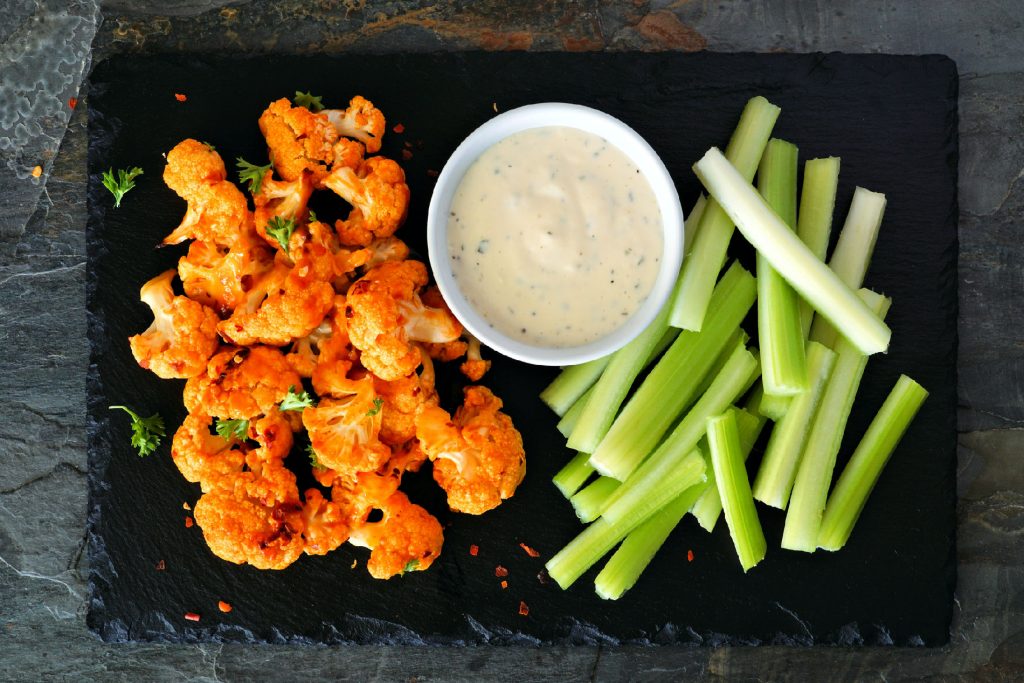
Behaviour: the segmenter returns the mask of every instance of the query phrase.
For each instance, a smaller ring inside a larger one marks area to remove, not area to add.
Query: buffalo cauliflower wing
[[[213,355],[207,364],[206,371],[189,379],[184,388],[184,403],[189,413],[198,413],[226,419],[247,419],[271,412],[287,395],[291,387],[301,386],[299,375],[294,372],[278,349],[265,346],[254,346],[245,348],[228,347]]]
[[[224,245],[231,245],[251,215],[244,195],[234,184],[226,180],[226,173],[222,158],[210,146],[189,138],[174,147],[167,155],[167,164],[164,171],[164,182],[188,203],[188,207],[181,224],[164,239],[164,244],[177,244],[188,239],[197,239]]]
[[[338,139],[338,133],[326,116],[314,113],[303,107],[294,107],[289,100],[282,98],[270,104],[259,118],[259,126],[268,146],[270,159],[276,172],[286,181],[297,181],[304,172],[308,172],[314,185],[318,185],[328,173],[334,161],[334,146]]]
[[[209,491],[224,480],[241,472],[245,464],[245,454],[232,440],[224,438],[211,432],[212,418],[199,414],[189,414],[175,433],[172,440],[171,453],[172,460],[187,481],[200,484],[201,489],[204,493]]]
[[[463,405],[456,411],[454,419],[443,409],[437,406],[425,406],[416,418],[416,431],[421,447],[434,464],[434,479],[447,492],[449,506],[455,511],[478,515],[496,507],[504,500],[512,496],[525,474],[525,455],[521,437],[508,416],[500,411],[502,403],[490,390],[481,386],[465,387]]]
[[[335,225],[341,240],[346,245],[368,246],[374,239],[389,237],[394,233],[406,218],[410,194],[403,170],[395,161],[382,157],[372,157],[363,161],[355,168],[344,166],[336,167],[324,180],[324,185],[353,206],[346,220],[338,220]]]
[[[215,309],[222,315],[228,314],[247,299],[247,294],[274,266],[274,251],[256,232],[252,225],[246,225],[232,245],[227,247],[211,242],[195,241],[190,244],[187,255],[179,259],[178,272],[187,296]]]
[[[219,319],[213,310],[186,297],[173,295],[172,284],[175,270],[169,270],[143,284],[139,297],[152,311],[155,320],[145,331],[129,339],[130,349],[140,366],[153,372],[161,378],[188,378],[201,373],[205,369],[207,361],[217,348],[218,342],[216,331]]]
[[[303,525],[304,553],[311,555],[323,555],[334,550],[349,538],[350,521],[345,510],[339,505],[324,497],[318,489],[310,489],[305,492],[301,515]]]
[[[371,552],[367,565],[368,570],[375,579],[386,579],[411,571],[424,571],[439,557],[443,541],[443,530],[437,519],[420,506],[412,503],[404,493],[397,491],[381,503],[382,518],[376,522],[366,522],[352,529],[349,540],[354,545],[370,548]]]
[[[344,110],[325,110],[319,113],[328,119],[338,134],[345,137],[359,140],[365,147],[367,152],[374,153],[380,151],[382,138],[385,131],[386,123],[383,113],[368,100],[358,95],[351,99],[348,107]]]

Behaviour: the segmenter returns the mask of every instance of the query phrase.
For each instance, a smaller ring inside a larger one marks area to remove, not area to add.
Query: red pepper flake
[[[479,551],[479,547],[474,544],[469,547],[469,554],[474,557],[478,555]]]
[[[218,608],[221,612],[226,613],[230,613],[233,608],[231,604],[225,601],[221,600],[222,601],[218,601]]]
[[[74,109],[76,108],[78,101],[79,100],[75,97],[71,97],[68,101],[69,108],[73,110]]]
[[[198,622],[201,618],[199,614],[192,612],[188,612],[184,614],[184,618],[189,621]]]
[[[41,166],[37,165],[32,169],[31,174],[33,177],[38,178],[41,176],[43,170]]]
[[[413,155],[412,151],[408,149],[403,149],[401,153],[402,158],[404,161],[408,161],[412,159]]]
[[[156,563],[155,568],[158,571],[164,571],[166,567],[165,561],[161,559]]]
[[[194,524],[194,519],[190,517],[186,517],[185,520],[185,527],[187,528],[191,528]]]
[[[524,543],[519,543],[519,546],[525,551],[527,555],[533,558],[536,558],[540,556],[539,552]]]
[[[688,562],[693,562],[695,556],[693,551],[688,549],[687,554],[687,558]]]
[[[397,123],[393,128],[393,132],[397,134],[401,134],[404,133],[405,128],[403,124],[401,123]]]
[[[520,601],[518,613],[521,616],[528,616],[529,612],[529,607],[524,601]]]
[[[504,566],[498,565],[495,569],[495,576],[501,578],[508,576],[508,571]]]
[[[500,583],[502,589],[507,589],[508,585],[508,582],[504,580]]]
[[[187,96],[184,94],[179,93],[175,93],[174,95],[175,99],[179,102],[183,102],[187,101]]]

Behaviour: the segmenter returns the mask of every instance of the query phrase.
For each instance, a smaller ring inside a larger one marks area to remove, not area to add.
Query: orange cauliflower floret
[[[307,230],[295,233],[301,237],[292,251],[294,262],[297,268],[308,268],[310,278],[329,282],[338,292],[344,292],[350,284],[350,276],[361,266],[365,265],[373,254],[367,249],[350,249],[341,246],[333,229],[325,223],[314,221],[308,225]]]
[[[417,436],[423,449],[434,463],[434,478],[447,493],[449,506],[456,511],[479,515],[495,507],[513,494],[525,475],[525,456],[521,437],[508,416],[501,412],[502,402],[483,386],[466,387],[464,403],[456,412],[454,420],[440,406],[425,406],[416,419]]]
[[[396,237],[391,236],[377,239],[371,242],[366,248],[369,252],[369,256],[365,266],[368,270],[388,261],[401,261],[406,259],[409,254],[409,248],[404,242]]]
[[[475,382],[480,380],[483,376],[490,368],[491,364],[491,360],[484,360],[481,356],[481,344],[478,339],[467,332],[468,344],[466,359],[460,366],[460,370],[466,377]]]
[[[324,185],[346,200],[353,207],[346,220],[338,220],[335,226],[343,244],[366,246],[375,239],[391,236],[406,218],[410,195],[403,171],[397,163],[384,157],[373,157],[362,161],[356,169],[345,166],[337,167],[324,180]]]
[[[300,386],[301,380],[288,364],[283,355],[278,349],[265,346],[255,346],[248,348],[227,348],[215,354],[208,362],[206,372],[189,379],[184,387],[184,403],[190,413],[199,413],[227,419],[247,419],[268,413],[288,394],[289,388]]]
[[[245,455],[232,440],[226,439],[211,432],[212,418],[198,414],[189,414],[174,435],[171,448],[171,458],[187,481],[200,484],[203,492],[209,491],[217,484],[241,472],[245,463]]]
[[[303,536],[305,542],[304,551],[310,555],[323,555],[337,548],[349,538],[349,520],[345,510],[341,506],[325,498],[318,489],[310,489],[305,492],[305,501],[302,506]]]
[[[266,233],[266,225],[274,217],[284,220],[298,220],[304,216],[308,202],[313,190],[313,181],[310,173],[304,171],[293,181],[275,180],[273,170],[263,175],[259,191],[253,198],[256,209],[254,213],[255,225],[261,236],[276,248],[281,246],[277,240]]]
[[[361,362],[369,370],[384,380],[396,380],[413,372],[420,363],[420,352],[412,342],[444,343],[457,339],[462,331],[461,326],[447,310],[425,307],[417,292],[428,281],[425,265],[417,261],[386,262],[370,271],[348,290],[346,302],[349,335],[353,345],[361,351]]]
[[[164,176],[165,183],[188,203],[187,211],[180,225],[164,239],[164,244],[177,244],[188,239],[198,239],[224,245],[231,245],[250,215],[245,197],[234,184],[226,180],[226,173],[222,158],[209,145],[187,138],[168,153]]]
[[[391,446],[399,446],[416,437],[415,416],[422,405],[429,403],[437,404],[437,397],[434,387],[432,366],[429,357],[424,354],[424,365],[430,369],[422,374],[413,373],[406,377],[390,381],[374,377],[374,389],[383,402],[381,408],[382,421],[380,435],[381,441]]]
[[[188,254],[179,260],[178,270],[185,292],[189,297],[213,308],[223,315],[229,313],[246,299],[247,293],[274,265],[274,253],[271,247],[260,237],[249,223],[239,233],[235,242],[228,248],[212,242],[196,241],[189,245]]]
[[[333,146],[338,141],[338,133],[326,116],[314,113],[303,107],[293,107],[287,99],[282,98],[270,104],[259,118],[259,126],[266,140],[274,169],[285,181],[296,181],[306,171],[310,172],[313,184],[318,185],[327,174],[334,160]]]
[[[248,563],[258,569],[283,569],[299,558],[304,548],[302,534],[303,524],[299,499],[294,475],[279,463],[264,463],[252,471],[239,473],[203,495],[195,506],[194,515],[212,552],[224,560],[238,564]]]
[[[405,471],[418,472],[423,464],[428,458],[422,450],[417,439],[415,437],[392,450],[392,456],[381,469],[390,475],[398,477]]]
[[[141,367],[148,369],[163,378],[189,378],[204,371],[207,361],[218,346],[216,329],[219,319],[213,310],[184,296],[174,296],[171,283],[175,275],[175,270],[168,270],[143,285],[139,298],[152,309],[154,321],[146,331],[129,339],[130,346],[134,357]]]
[[[344,110],[325,110],[319,113],[328,119],[338,133],[343,136],[356,139],[364,144],[368,152],[373,153],[380,151],[382,138],[385,131],[386,123],[383,113],[368,100],[358,95],[351,99],[348,108]]]
[[[352,544],[372,549],[367,565],[368,570],[375,579],[386,579],[410,571],[424,571],[439,557],[443,541],[443,531],[439,521],[423,508],[410,502],[403,492],[395,492],[380,505],[383,515],[380,521],[363,523],[352,530],[349,540]]]
[[[350,363],[340,371],[345,375],[359,354],[350,346],[344,314],[345,308],[345,299],[343,295],[335,295],[333,307],[320,325],[307,336],[297,340],[293,343],[286,357],[290,365],[303,377],[312,377],[316,372],[318,366],[322,364],[326,366],[338,362],[344,361]],[[320,386],[324,391],[318,389],[316,393],[326,393],[332,382],[329,377],[320,377],[314,384],[314,388]]]
[[[249,451],[247,462],[251,462],[253,457],[265,462],[273,461],[281,463],[289,454],[293,445],[293,432],[291,424],[283,412],[276,408],[271,408],[266,414],[254,420],[249,421],[247,438],[258,443],[258,448]]]

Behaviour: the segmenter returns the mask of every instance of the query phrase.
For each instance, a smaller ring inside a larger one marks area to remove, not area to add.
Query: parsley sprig
[[[278,216],[274,216],[269,221],[266,227],[267,234],[272,237],[280,244],[286,255],[290,255],[289,250],[289,246],[290,237],[297,227],[294,219],[283,219]]]
[[[245,419],[218,419],[215,422],[215,430],[218,435],[227,440],[243,440],[247,439],[249,428],[249,420]]]
[[[314,469],[321,470],[326,468],[319,462],[319,458],[312,444],[308,444],[306,449],[311,465]]]
[[[236,158],[236,165],[239,170],[239,177],[241,182],[247,182],[250,192],[254,195],[259,193],[266,173],[271,170],[271,164],[260,166],[255,165],[248,162],[242,157]]]
[[[102,173],[102,183],[111,193],[114,197],[114,203],[115,209],[119,207],[122,199],[126,193],[135,187],[134,179],[143,173],[142,169],[138,167],[134,167],[128,170],[118,169],[116,175],[112,168],[107,171]]]
[[[373,400],[373,407],[365,414],[370,417],[378,415],[382,408],[384,402],[382,398],[376,396]]]
[[[322,96],[315,96],[308,92],[296,91],[293,100],[296,106],[304,107],[315,113],[323,110],[324,106],[322,103]]]
[[[402,571],[402,574],[409,572],[418,570],[420,563],[419,558],[413,558],[407,562],[405,566]]]
[[[131,445],[136,448],[140,457],[147,456],[156,450],[165,434],[165,429],[162,417],[158,413],[145,418],[140,417],[136,412],[123,405],[114,405],[109,408],[125,411],[130,416],[132,432]]]
[[[314,400],[307,391],[296,392],[294,386],[290,386],[287,394],[280,404],[281,411],[300,411],[307,407],[314,407]]]

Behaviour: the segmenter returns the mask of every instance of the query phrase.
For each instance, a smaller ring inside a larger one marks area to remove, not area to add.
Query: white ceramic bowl
[[[664,164],[648,143],[625,123],[603,112],[583,106],[563,103],[541,103],[522,107],[500,114],[478,128],[459,145],[447,162],[437,180],[428,210],[427,241],[430,263],[436,281],[444,298],[459,321],[486,346],[515,359],[536,365],[563,366],[582,363],[614,352],[636,337],[656,316],[671,294],[682,260],[684,218],[676,189]],[[467,301],[451,271],[447,240],[447,225],[450,206],[455,192],[467,170],[484,151],[507,136],[524,130],[547,126],[573,127],[600,136],[621,150],[644,174],[652,189],[661,213],[663,225],[663,250],[660,270],[648,297],[638,310],[611,333],[588,344],[570,347],[534,346],[509,337],[491,326]]]

